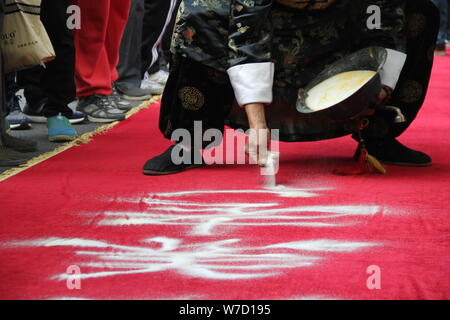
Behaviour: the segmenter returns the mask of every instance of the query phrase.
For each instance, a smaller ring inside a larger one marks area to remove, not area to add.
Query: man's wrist
[[[247,114],[249,125],[252,128],[264,129],[267,128],[267,125],[265,117],[265,113],[264,104],[260,103],[252,103],[244,106]]]

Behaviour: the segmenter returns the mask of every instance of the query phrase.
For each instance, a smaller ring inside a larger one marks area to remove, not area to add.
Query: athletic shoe
[[[86,114],[89,121],[99,123],[107,123],[117,121],[121,121],[125,119],[124,113],[115,106],[113,104],[110,97],[102,95],[91,95],[80,100],[76,109]]]
[[[123,100],[119,92],[115,86],[113,84],[112,89],[112,93],[109,97],[111,101],[112,104],[118,109],[126,112],[132,109],[134,107],[133,106],[130,102]]]
[[[37,106],[31,106],[27,103],[28,104],[25,104],[23,112],[33,123],[47,123],[47,119],[48,118],[43,115],[43,110],[47,101],[47,99],[43,99]],[[77,124],[81,123],[86,119],[86,115],[82,112],[74,111],[71,117],[68,117],[69,122],[72,124]]]
[[[387,140],[381,140],[377,141],[367,140],[366,145],[369,154],[373,156],[383,163],[393,165],[413,167],[427,167],[432,165],[432,160],[429,156],[422,152],[411,149],[403,145],[395,139],[391,139]],[[359,158],[359,148],[355,154],[355,158]]]
[[[1,144],[0,145],[0,167],[4,167],[17,166],[26,162],[27,162],[28,158],[22,153],[16,151]]]
[[[144,78],[145,81],[146,79],[150,81],[159,83],[165,85],[169,77],[169,73],[165,71],[161,70],[157,72],[150,75],[146,72]]]
[[[156,176],[173,174],[181,172],[187,170],[204,166],[204,164],[181,164],[177,165],[172,162],[172,150],[177,145],[173,145],[167,149],[164,153],[149,160],[147,162],[144,166],[143,170],[143,174],[146,175]],[[194,159],[194,154],[190,151],[184,151],[189,153],[192,160]]]
[[[11,131],[12,130],[26,130],[31,128],[31,122],[22,111],[20,107],[19,101],[19,97],[15,95],[14,95],[10,101],[9,101],[8,105],[10,112],[6,118],[9,123]]]
[[[47,119],[48,137],[49,141],[54,142],[64,142],[71,141],[75,140],[77,136],[77,132],[72,126],[66,116],[59,115],[57,116],[51,117]]]
[[[163,94],[165,86],[157,82],[150,81],[148,80],[144,80],[141,85],[141,88],[144,89],[149,90],[152,94],[153,95],[159,95]]]
[[[152,75],[148,75],[147,72],[141,84],[141,88],[149,90],[153,95],[159,95],[163,94],[165,85],[166,81],[167,83],[168,74],[169,73],[162,71],[162,70]]]
[[[37,143],[34,141],[21,138],[19,138],[12,136],[5,132],[1,136],[1,140],[2,144],[6,147],[14,150],[18,152],[24,153],[33,152],[37,151]]]
[[[121,95],[124,99],[134,101],[145,101],[151,99],[152,95],[152,90],[148,89],[138,88],[130,88],[125,91],[120,93],[122,94]]]

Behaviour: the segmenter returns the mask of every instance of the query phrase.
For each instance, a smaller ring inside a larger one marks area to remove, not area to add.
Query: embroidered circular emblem
[[[204,106],[205,102],[205,100],[204,96],[201,91],[194,87],[184,87],[179,90],[179,97],[181,101],[183,108],[188,109],[186,110],[196,111],[200,109]]]
[[[408,16],[408,24],[407,29],[409,38],[414,38],[419,36],[425,29],[427,22],[425,15],[417,13],[414,13]]]
[[[402,87],[400,93],[400,99],[402,102],[409,103],[413,103],[417,102],[421,99],[424,90],[422,85],[419,82],[411,80],[408,80]]]

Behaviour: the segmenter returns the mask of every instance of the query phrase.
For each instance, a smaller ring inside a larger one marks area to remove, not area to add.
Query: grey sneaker
[[[148,90],[154,95],[159,95],[163,94],[165,86],[165,83],[162,83],[156,80],[153,80],[149,77],[145,77],[143,81],[141,83],[141,88],[144,89]]]
[[[152,90],[148,89],[138,88],[129,88],[129,89],[121,93],[123,98],[127,100],[136,101],[145,101],[151,99],[153,94],[152,95]]]
[[[18,96],[14,95],[10,101],[8,101],[8,107],[10,112],[6,118],[10,125],[10,129],[13,130],[26,130],[31,128],[31,121],[22,111],[20,107],[19,100],[20,99]]]
[[[127,111],[131,110],[133,107],[133,106],[130,102],[123,100],[120,94],[113,84],[112,94],[109,97],[113,105],[118,109],[126,112]]]
[[[161,70],[157,72],[150,75],[147,71],[144,76],[144,80],[147,80],[159,83],[163,85],[165,85],[168,80],[169,76],[169,72],[162,70]]]
[[[79,100],[77,110],[82,112],[87,115],[89,121],[99,123],[107,123],[117,121],[121,121],[125,119],[124,113],[112,104],[110,97],[102,95],[92,95]]]

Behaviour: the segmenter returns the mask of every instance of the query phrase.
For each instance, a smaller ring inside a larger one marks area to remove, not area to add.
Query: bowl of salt
[[[322,117],[334,122],[347,121],[358,117],[374,106],[378,95],[381,90],[381,82],[380,73],[386,61],[387,55],[386,49],[379,47],[370,47],[358,51],[347,56],[337,61],[326,68],[304,88],[299,90],[298,98],[296,107],[298,112],[313,115],[322,118]]]

